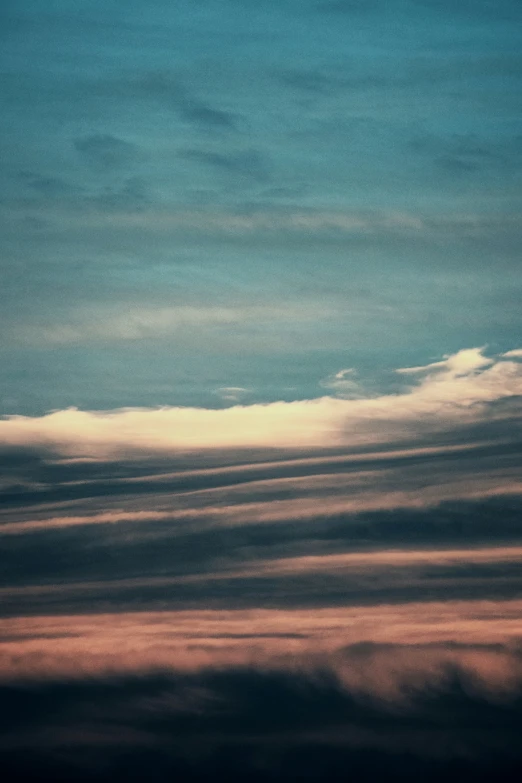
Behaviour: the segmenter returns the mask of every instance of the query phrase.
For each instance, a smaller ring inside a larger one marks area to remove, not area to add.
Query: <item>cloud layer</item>
[[[520,405],[522,370],[518,349],[495,355],[475,347],[394,372],[394,393],[366,390],[360,375],[350,368],[331,374],[322,384],[337,395],[287,403],[237,405],[233,397],[250,391],[236,386],[217,390],[232,407],[221,409],[123,409],[105,412],[59,411],[40,417],[9,416],[1,420],[3,505],[0,515],[0,692],[6,711],[0,734],[0,755],[7,778],[108,780],[181,778],[210,782],[218,774],[233,780],[342,779],[348,767],[363,780],[463,778],[506,780],[521,764],[519,745],[522,684],[520,575],[522,559],[520,456]]]
[[[478,349],[468,349],[427,366],[399,369],[398,373],[421,380],[400,393],[353,399],[326,397],[298,402],[240,406],[219,410],[180,408],[164,408],[156,410],[125,409],[111,412],[58,411],[39,418],[11,416],[0,422],[0,440],[7,446],[39,446],[61,455],[101,457],[133,452],[213,449],[335,447],[357,446],[406,440],[414,430],[413,441],[418,437],[512,416],[514,412],[503,410],[501,403],[522,397],[522,368],[516,351],[490,359]],[[341,388],[342,395],[346,381],[343,375]]]

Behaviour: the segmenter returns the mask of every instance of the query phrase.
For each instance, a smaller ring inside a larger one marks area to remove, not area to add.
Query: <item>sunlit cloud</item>
[[[460,351],[453,355],[448,355],[442,360],[424,366],[400,368],[395,371],[400,374],[439,374],[443,372],[446,377],[457,377],[470,374],[474,371],[493,364],[494,360],[483,355],[483,348],[474,348]],[[516,355],[516,352],[511,352],[502,355],[505,357]]]
[[[314,610],[206,610],[116,613],[0,619],[0,678],[75,677],[113,672],[162,671],[193,671],[210,667],[217,669],[241,665],[308,671],[327,666],[335,670],[346,686],[382,696],[399,695],[403,676],[424,678],[433,664],[432,674],[443,680],[448,663],[461,661],[481,676],[482,687],[492,687],[499,693],[506,692],[522,679],[522,665],[516,654],[522,610],[521,601],[489,601],[471,600],[354,607],[318,608]]]
[[[108,456],[112,454],[151,451],[171,452],[197,449],[271,447],[286,448],[356,446],[394,441],[405,437],[414,438],[422,433],[443,431],[449,427],[462,427],[509,415],[490,408],[495,403],[516,398],[522,394],[522,365],[502,355],[494,358],[485,357],[481,348],[461,351],[441,361],[419,368],[403,368],[398,372],[413,379],[411,386],[401,393],[345,400],[344,385],[352,383],[351,374],[343,370],[331,382],[341,384],[341,398],[328,396],[302,401],[232,406],[223,410],[171,407],[152,409],[121,409],[103,412],[91,412],[72,409],[53,412],[41,417],[9,416],[0,421],[0,441],[7,446],[35,445],[66,456]]]

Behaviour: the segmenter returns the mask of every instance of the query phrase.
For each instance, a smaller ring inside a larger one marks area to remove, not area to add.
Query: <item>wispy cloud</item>
[[[127,90],[152,100],[156,99],[179,115],[181,119],[201,129],[215,133],[217,131],[237,131],[238,119],[237,113],[216,106],[198,96],[190,90],[174,75],[166,71],[148,73],[136,82],[129,82],[126,86]]]
[[[187,149],[180,152],[179,156],[187,160],[210,166],[215,169],[257,181],[263,182],[270,178],[270,167],[265,155],[264,157],[257,149],[251,149],[229,152],[216,152],[200,149]]]
[[[229,386],[227,387],[221,387],[215,390],[215,394],[226,402],[234,402],[239,403],[252,393],[250,389],[244,387],[234,386]]]
[[[338,397],[347,398],[363,398],[365,395],[363,388],[357,378],[357,371],[353,368],[349,368],[340,370],[328,377],[320,381],[320,386],[334,392]]]
[[[133,144],[125,140],[106,133],[100,133],[76,138],[74,141],[74,147],[83,160],[88,163],[98,167],[116,169],[126,165],[134,160],[138,154],[138,148]]]
[[[208,306],[184,305],[149,307],[142,303],[129,302],[124,306],[102,306],[94,304],[89,308],[80,308],[66,314],[62,321],[34,325],[12,326],[11,336],[15,341],[39,345],[62,345],[95,342],[131,341],[180,335],[193,335],[195,330],[224,329],[240,325],[246,326],[267,323],[294,324],[332,315],[326,308],[313,303],[308,306],[296,303],[237,305]]]

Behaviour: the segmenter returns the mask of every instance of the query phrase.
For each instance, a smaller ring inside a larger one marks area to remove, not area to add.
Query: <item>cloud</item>
[[[235,129],[235,124],[234,115],[228,112],[216,109],[201,102],[192,100],[180,102],[179,111],[184,118],[195,123],[212,128]]]
[[[78,188],[73,186],[62,178],[53,176],[48,176],[33,172],[22,171],[19,176],[21,181],[34,191],[48,198],[65,197],[73,195],[78,196]]]
[[[321,0],[315,3],[316,10],[322,13],[329,13],[344,14],[355,18],[361,15],[374,15],[384,14],[393,8],[393,13],[397,13],[397,4],[400,12],[404,10],[409,18],[413,19],[417,13],[424,14],[431,11],[435,14],[432,18],[435,23],[441,20],[451,19],[454,23],[459,21],[459,17],[468,17],[472,23],[486,19],[491,23],[504,22],[505,20],[516,21],[520,19],[520,12],[518,3],[514,0],[483,0],[478,4],[470,0],[462,0],[458,5],[448,0],[412,0],[406,3],[392,4],[378,0]]]
[[[257,150],[251,149],[225,153],[194,149],[188,149],[180,152],[178,156],[188,160],[208,165],[216,169],[235,174],[257,181],[266,181],[269,177],[269,166],[265,157]]]
[[[477,688],[477,669],[481,674],[480,683],[495,679],[495,670],[505,672],[510,665],[516,666],[515,690],[519,680],[517,655],[502,648],[473,650],[420,647],[416,649],[362,645],[341,654],[346,670],[367,671],[368,680],[396,685],[409,699],[396,694],[381,700],[343,679],[329,662],[303,667],[281,663],[262,668],[253,663],[189,673],[97,674],[20,682],[0,686],[4,713],[0,750],[4,780],[74,780],[107,782],[117,780],[187,780],[205,782],[216,780],[282,783],[289,780],[346,781],[346,769],[355,780],[401,781],[422,779],[428,783],[444,780],[511,780],[521,761],[519,737],[521,722],[518,690],[509,698],[498,696],[500,689]]]
[[[221,387],[213,392],[219,397],[226,402],[239,402],[251,393],[250,389],[244,387],[232,386],[226,387]]]
[[[315,4],[315,9],[321,13],[346,14],[352,16],[365,16],[374,14],[375,12],[383,10],[387,5],[380,0],[322,0]]]
[[[120,168],[135,160],[137,153],[137,147],[133,144],[109,134],[94,134],[76,138],[73,143],[76,150],[86,162],[97,167],[116,169]]]
[[[48,199],[37,204],[39,221],[48,220],[51,226],[59,222],[66,228],[71,240],[80,240],[92,249],[103,248],[108,237],[118,238],[129,254],[133,250],[140,257],[146,252],[149,242],[166,243],[170,250],[172,240],[195,241],[199,246],[210,239],[227,241],[236,237],[272,244],[313,242],[347,248],[346,242],[353,242],[357,252],[366,247],[389,248],[391,243],[404,243],[404,248],[418,252],[419,242],[447,246],[448,237],[453,241],[472,242],[476,253],[478,243],[505,243],[514,250],[522,226],[519,215],[485,215],[475,212],[456,211],[451,214],[431,216],[426,212],[399,209],[365,210],[349,208],[320,208],[304,205],[298,208],[294,205],[266,206],[250,202],[227,207],[214,203],[207,206],[179,206],[151,201],[150,208],[141,212],[131,211],[106,215],[106,196],[135,205],[130,197],[134,195],[139,207],[146,199],[143,179],[132,176],[119,185],[111,184],[109,190],[89,193],[77,191],[73,199]],[[224,152],[190,148],[180,151],[179,155],[221,173],[237,183],[249,186],[272,178],[270,165],[259,151]],[[27,203],[13,202],[12,214],[23,220],[27,218]],[[489,269],[491,257],[477,253],[474,262],[482,272]],[[450,263],[447,257],[437,256],[436,266],[443,270]],[[325,266],[325,271],[331,271],[331,258]],[[505,302],[506,293],[501,285],[500,294]],[[342,277],[340,283],[345,290],[347,281]]]
[[[432,374],[433,371],[440,375],[442,370],[444,376],[454,378],[466,375],[487,366],[493,364],[493,359],[484,356],[483,353],[484,348],[476,348],[472,349],[464,349],[453,355],[446,356],[443,360],[423,366],[397,369],[396,372],[400,374],[414,374],[427,373]],[[502,354],[503,357],[508,357],[510,354]]]
[[[347,398],[362,398],[366,395],[359,382],[356,378],[358,372],[353,368],[348,368],[339,371],[328,377],[320,381],[320,386],[324,388],[332,390],[338,397]]]
[[[5,779],[56,779],[108,780],[129,779],[188,779],[206,781],[221,777],[231,780],[344,780],[347,768],[361,780],[427,780],[487,779],[506,780],[520,760],[522,661],[517,629],[522,613],[520,601],[446,601],[440,602],[298,610],[116,612],[4,618],[0,623],[0,696],[2,703],[0,753]]]
[[[202,306],[183,304],[160,307],[148,307],[142,303],[129,302],[122,306],[106,307],[94,304],[89,308],[78,308],[60,322],[13,326],[10,334],[18,342],[40,345],[61,345],[96,342],[133,341],[177,335],[193,338],[195,334],[204,334],[207,341],[239,325],[261,328],[266,322],[279,323],[282,328],[289,323],[299,323],[312,321],[316,318],[331,318],[333,314],[326,308],[318,307],[315,303],[283,304],[222,305]],[[248,339],[255,339],[252,332]]]
[[[490,694],[488,683],[501,693],[512,690],[513,680],[522,682],[522,663],[518,630],[522,612],[521,600],[441,600],[409,603],[284,609],[263,608],[243,609],[200,609],[139,612],[129,611],[103,613],[6,617],[0,619],[0,681],[12,678],[23,679],[36,675],[41,678],[74,677],[91,673],[98,676],[116,671],[125,674],[156,671],[187,672],[251,665],[267,670],[272,667],[290,671],[311,671],[324,665],[337,674],[348,689],[385,699],[390,696],[407,703],[408,697],[401,687],[401,677],[429,675],[431,656],[436,665],[436,677],[444,681],[445,671],[440,659],[459,659],[480,674],[477,689]],[[357,658],[367,658],[369,668],[354,665]],[[482,666],[479,661],[481,649],[487,659]],[[500,659],[498,668],[491,666],[497,655]],[[124,643],[128,639],[135,640],[131,648]],[[423,673],[423,657],[428,671]],[[388,676],[379,677],[387,668]]]
[[[215,133],[217,131],[237,131],[238,116],[233,112],[216,107],[198,97],[190,92],[178,79],[167,72],[148,73],[135,85],[140,93],[148,98],[155,98],[159,100],[165,105],[176,111],[181,119],[203,130]]]
[[[438,167],[455,174],[477,171],[488,168],[496,168],[516,165],[520,157],[520,143],[517,136],[512,136],[490,139],[471,133],[440,136],[426,133],[412,138],[408,145],[410,149],[419,154],[429,156]]]
[[[454,19],[462,15],[470,17],[473,21],[478,20],[489,20],[490,23],[502,23],[507,20],[512,21],[520,21],[520,7],[517,0],[483,0],[478,4],[471,0],[464,0],[457,4],[452,3],[451,0],[421,0],[420,3],[414,3],[410,5],[417,5],[422,9],[430,10],[434,11],[437,16],[446,13]]]
[[[318,70],[284,70],[279,75],[279,80],[286,85],[312,95],[327,95],[343,87],[346,87],[346,81],[336,76],[327,75]]]
[[[374,443],[392,442],[408,437],[418,439],[429,432],[433,434],[516,415],[514,411],[502,411],[501,403],[522,396],[522,368],[519,362],[500,357],[490,358],[484,356],[480,348],[461,351],[427,367],[401,368],[402,375],[424,374],[424,378],[401,393],[354,399],[326,397],[301,401],[235,406],[222,410],[187,408],[123,409],[106,412],[90,412],[71,409],[53,412],[41,417],[9,416],[0,421],[0,441],[8,446],[38,445],[67,456],[104,456],[126,452],[197,450],[201,449],[266,447],[287,448],[358,446]]]
[[[104,210],[116,210],[129,211],[138,210],[149,204],[149,199],[147,194],[144,180],[140,177],[129,177],[120,184],[116,186],[112,185],[104,187],[97,192],[91,194],[84,199],[84,204]]]

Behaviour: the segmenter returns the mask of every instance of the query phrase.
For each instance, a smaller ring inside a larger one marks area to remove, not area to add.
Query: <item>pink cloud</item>
[[[506,601],[454,601],[314,609],[274,610],[269,609],[138,612],[14,618],[0,619],[0,679],[33,679],[153,671],[192,671],[242,666],[309,671],[331,669],[347,689],[385,698],[400,698],[403,685],[444,682],[449,665],[459,666],[472,678],[478,691],[506,696],[522,683],[522,661],[518,652],[522,617],[522,600]]]

